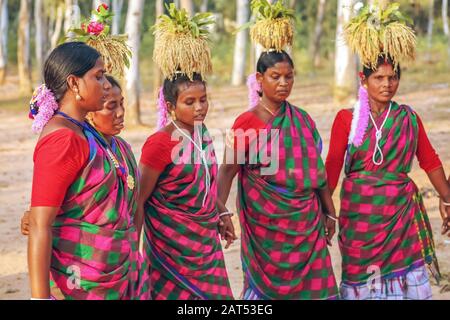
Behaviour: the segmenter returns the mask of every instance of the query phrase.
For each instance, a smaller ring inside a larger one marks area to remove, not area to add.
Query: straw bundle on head
[[[403,15],[399,10],[399,3],[393,3],[386,7],[378,6],[366,6],[362,8],[359,14],[346,25],[344,31],[346,40],[352,50],[359,55],[362,63],[365,67],[376,69],[379,55],[391,58],[394,64],[394,68],[397,68],[400,62],[409,62],[415,59],[416,37],[413,30],[406,23],[412,24],[411,20]]]
[[[102,4],[95,10],[91,12],[96,19],[81,24],[81,28],[73,28],[69,29],[69,33],[75,34],[75,37],[71,38],[71,41],[81,41],[96,49],[101,55],[104,61],[106,71],[110,74],[115,75],[119,77],[123,77],[125,67],[129,67],[132,54],[130,49],[126,42],[127,36],[125,35],[110,35],[110,29],[109,25],[114,14],[109,11],[109,7],[105,4]]]
[[[251,26],[250,33],[252,41],[261,45],[264,49],[266,51],[274,50],[278,52],[282,51],[287,46],[293,46],[294,30],[295,12],[292,10],[285,7],[282,0],[278,0],[275,4],[271,4],[266,0],[252,0],[251,5],[252,11],[256,18],[256,22]]]
[[[209,32],[208,25],[213,24],[214,21],[211,13],[200,13],[191,18],[185,9],[178,10],[172,2],[169,6],[165,5],[168,11],[168,15],[162,15],[158,20],[154,27],[155,43],[153,55],[153,60],[159,67],[165,78],[172,79],[179,73],[185,74],[192,80],[194,73],[199,73],[204,79],[212,70],[211,55],[208,40]]]

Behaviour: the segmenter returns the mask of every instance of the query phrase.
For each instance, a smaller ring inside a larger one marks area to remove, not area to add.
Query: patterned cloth
[[[378,166],[373,163],[372,158],[375,147],[375,129],[372,123],[369,124],[364,142],[358,149],[351,144],[347,152],[345,175],[341,195],[341,203],[339,243],[343,259],[342,264],[342,280],[345,285],[361,286],[366,284],[371,274],[368,270],[375,267],[379,269],[382,280],[402,276],[426,263],[437,267],[431,229],[421,196],[415,184],[408,176],[417,146],[418,123],[415,113],[407,106],[393,103],[391,111],[383,129],[380,145],[384,155],[384,162]],[[376,121],[379,128],[386,116],[387,110]]]
[[[432,291],[429,279],[427,268],[423,266],[411,271],[402,276],[397,277],[390,279],[383,279],[378,283],[374,282],[370,286],[366,284],[361,286],[353,286],[342,283],[340,290],[342,300],[431,300],[432,296]]]
[[[332,299],[339,295],[327,246],[322,211],[316,190],[326,186],[326,175],[321,156],[321,139],[313,121],[306,112],[284,102],[279,112],[267,126],[266,131],[268,138],[267,143],[260,140],[258,148],[262,153],[262,147],[267,147],[267,154],[275,156],[279,169],[267,176],[261,169],[271,166],[263,161],[254,164],[250,161],[251,155],[247,149],[246,164],[241,166],[238,185],[238,203],[242,235],[241,257],[244,271],[244,285],[243,298],[276,299]],[[279,146],[275,143],[277,135],[279,139]],[[257,159],[262,159],[259,152]]]
[[[124,184],[124,180],[118,176],[112,161],[108,156],[105,149],[89,130],[84,131],[89,142],[90,152],[89,161],[79,177],[68,190],[62,206],[53,226],[53,241],[51,267],[52,286],[67,299],[145,299],[149,297],[149,286],[140,269],[142,260],[138,251],[137,233],[133,223],[133,217],[137,207],[138,187],[131,190]],[[130,147],[121,138],[116,138],[115,143],[119,161],[126,164],[127,171],[135,178],[138,186],[139,175],[136,163]]]
[[[211,139],[204,127],[205,137],[203,147],[209,160],[208,169],[211,177],[209,189],[205,182],[206,169],[196,156],[193,145],[189,143],[190,149],[183,151],[183,155],[172,163],[161,173],[155,189],[145,205],[145,241],[144,245],[149,261],[149,270],[152,286],[152,298],[159,300],[226,299],[233,299],[226,269],[218,231],[218,225],[219,219],[216,207],[217,197],[217,164]],[[175,153],[179,154],[181,145],[177,145]],[[180,159],[189,160],[184,163],[176,163]],[[203,199],[208,190],[208,195],[204,206]]]

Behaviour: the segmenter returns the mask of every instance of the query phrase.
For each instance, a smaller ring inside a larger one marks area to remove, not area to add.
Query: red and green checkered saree
[[[425,264],[431,265],[436,262],[431,227],[418,188],[408,176],[416,151],[418,140],[418,126],[416,114],[407,106],[392,103],[392,109],[383,129],[380,144],[384,157],[384,162],[378,166],[374,164],[372,158],[375,147],[375,128],[370,121],[363,144],[359,147],[350,144],[347,151],[345,173],[341,193],[341,202],[339,242],[342,258],[342,279],[344,283],[356,286],[366,284],[374,268],[379,268],[381,277],[385,279],[401,276],[412,270]],[[386,116],[387,109],[376,121],[379,128]]]
[[[114,165],[101,145],[89,131],[85,131],[90,146],[90,156],[87,164],[80,175],[67,192],[62,206],[53,226],[53,241],[51,265],[52,286],[58,290],[67,299],[92,299],[96,300],[111,299],[146,299],[149,295],[149,286],[140,269],[142,260],[138,251],[137,233],[133,223],[133,217],[137,207],[138,186],[131,191],[117,175]],[[139,174],[133,154],[128,144],[119,138],[115,139],[119,161],[126,162],[126,166],[138,185]]]
[[[238,184],[238,204],[242,236],[241,256],[244,273],[244,285],[243,298],[250,291],[260,299],[333,299],[337,297],[338,291],[327,246],[322,211],[316,190],[326,186],[326,175],[321,156],[321,139],[313,121],[306,112],[285,102],[278,113],[266,127],[267,141],[259,140],[257,148],[259,160],[263,148],[267,148],[267,155],[278,153],[278,170],[270,175],[262,174],[261,169],[271,165],[258,160],[254,165],[249,159],[248,149],[246,153],[246,165],[241,165]],[[274,143],[278,134],[279,146]],[[274,152],[271,147],[279,149]]]
[[[219,219],[216,207],[217,199],[217,164],[212,143],[205,128],[203,128],[205,137],[202,148],[206,151],[210,176],[210,188],[206,184],[205,178],[206,172],[205,167],[196,156],[192,143],[189,143],[190,148],[185,149],[181,158],[189,160],[179,164],[178,159],[167,166],[160,176],[155,189],[145,205],[145,242],[144,246],[149,262],[149,270],[152,286],[152,298],[158,300],[214,300],[233,299],[226,269],[218,231],[218,225]],[[208,192],[204,206],[203,201],[206,192]]]

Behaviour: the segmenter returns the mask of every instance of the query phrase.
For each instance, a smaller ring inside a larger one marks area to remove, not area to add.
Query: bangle
[[[30,298],[30,300],[42,301],[53,300],[52,298],[45,298],[47,299],[39,298]]]
[[[235,214],[234,213],[227,211],[228,212],[223,212],[219,214],[219,218],[224,217],[222,216],[227,216],[227,215],[231,217]]]
[[[326,214],[326,217],[336,222],[338,221],[337,217],[332,216],[328,214]]]
[[[446,201],[442,200],[442,204],[447,207],[449,207],[450,205],[450,203],[448,202],[444,202]]]

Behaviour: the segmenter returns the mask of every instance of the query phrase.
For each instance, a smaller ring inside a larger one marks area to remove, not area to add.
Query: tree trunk
[[[35,34],[35,47],[36,61],[36,65],[38,72],[39,81],[42,82],[43,78],[42,74],[43,67],[43,63],[45,56],[46,52],[45,45],[47,43],[46,38],[46,34],[47,34],[45,29],[46,25],[43,0],[35,0],[34,5]]]
[[[291,9],[295,9],[296,5],[296,0],[290,0],[289,3],[289,8]]]
[[[128,124],[137,125],[141,124],[140,113],[140,83],[139,60],[139,53],[141,42],[141,29],[144,7],[144,0],[134,0],[129,2],[126,25],[126,33],[128,34],[128,38],[127,42],[132,51],[132,58],[130,68],[126,70],[126,89],[127,109],[126,116]]]
[[[448,0],[442,0],[442,15],[443,27],[444,33],[446,37],[449,37],[449,32],[448,13]]]
[[[326,0],[319,0],[317,11],[316,23],[315,27],[314,36],[312,40],[312,46],[311,50],[313,61],[314,67],[319,67],[320,63],[320,42],[323,32],[323,23],[325,15],[326,4]]]
[[[21,0],[20,3],[19,17],[18,34],[18,52],[17,56],[18,60],[19,84],[21,94],[25,94],[27,95],[31,93],[32,86],[31,73],[30,45],[30,0]]]
[[[235,42],[234,55],[232,77],[231,85],[235,86],[243,85],[245,78],[246,56],[247,48],[248,34],[247,30],[241,30],[236,36]],[[237,8],[236,6],[237,14],[237,24],[239,27],[246,23],[247,23],[249,14],[249,0],[237,0]]]
[[[356,60],[350,49],[344,40],[343,33],[343,26],[350,21],[352,10],[352,0],[338,0],[337,17],[336,45],[335,52],[335,79],[334,98],[336,102],[341,102],[348,98],[349,96],[354,94],[356,87]]]
[[[65,8],[64,27],[64,31],[69,40],[73,39],[75,36],[75,34],[71,32],[68,32],[69,29],[75,27],[79,26],[81,21],[81,14],[80,9],[78,5],[78,0],[65,0]]]
[[[0,85],[3,85],[5,83],[6,75],[6,71],[8,59],[8,13],[7,0],[0,0],[0,58]]]
[[[55,22],[54,31],[51,37],[51,49],[49,50],[53,50],[58,45],[58,41],[61,33],[64,16],[64,3],[59,3],[58,6],[56,10],[56,18]]]
[[[112,23],[112,27],[111,31],[113,35],[116,35],[120,33],[120,28],[121,16],[123,5],[123,0],[113,0],[112,5],[112,10],[114,14],[113,20]]]
[[[208,10],[208,2],[210,1],[206,0],[202,0],[202,2],[200,10],[202,12],[207,12]]]
[[[429,0],[428,20],[427,33],[427,45],[428,49],[427,56],[427,60],[430,61],[432,60],[432,53],[431,55],[432,45],[433,32],[434,22],[434,0]]]
[[[159,90],[162,85],[163,77],[161,72],[157,64],[153,62],[153,91],[154,101],[158,101],[157,100],[159,94]],[[156,19],[163,14],[164,14],[164,0],[156,0],[155,4],[156,14]]]
[[[192,0],[180,0],[180,8],[182,8],[186,9],[190,17],[192,17],[194,14],[194,5]]]

